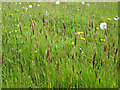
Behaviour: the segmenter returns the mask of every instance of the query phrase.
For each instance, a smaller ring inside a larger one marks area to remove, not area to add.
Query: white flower
[[[15,3],[16,5],[18,4],[16,3]]]
[[[19,27],[19,24],[16,26]]]
[[[27,7],[23,7],[21,8],[25,9],[26,13],[28,9]]]
[[[49,14],[46,10],[46,15],[50,15]]]
[[[85,4],[85,2],[82,2],[82,4]]]
[[[100,28],[104,30],[105,29],[107,29],[107,23],[104,22],[100,24]]]
[[[18,3],[21,4],[21,3],[22,2]]]
[[[28,8],[27,7],[23,8],[26,10],[27,13]]]
[[[36,49],[35,54],[37,51]]]
[[[32,5],[29,5],[29,8],[32,8]]]
[[[41,5],[38,4],[37,6],[39,7]]]
[[[56,4],[60,4],[60,2],[58,1],[56,1]]]
[[[119,20],[119,17],[117,16],[113,19],[115,20]]]
[[[89,4],[86,5],[89,6]]]

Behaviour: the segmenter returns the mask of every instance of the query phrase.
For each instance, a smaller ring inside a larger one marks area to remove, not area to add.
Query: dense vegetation
[[[3,31],[2,40],[2,87],[5,88],[14,88],[12,87],[19,88],[25,87],[54,88],[66,88],[70,87],[89,88],[118,88],[118,20],[114,20],[115,17],[118,16],[118,3],[108,2],[110,3],[87,3],[83,4],[80,2],[60,2],[60,4],[56,4],[55,2],[47,3],[49,2],[33,3],[25,2],[27,3],[2,3],[2,33]],[[107,29],[103,30],[100,28],[100,24],[104,22],[107,23]]]

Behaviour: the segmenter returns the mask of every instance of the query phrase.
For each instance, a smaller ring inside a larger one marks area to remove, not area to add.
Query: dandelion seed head
[[[107,29],[107,23],[104,22],[100,24],[100,28],[103,30]]]
[[[32,8],[32,5],[29,5],[29,8]]]
[[[82,2],[82,4],[85,4],[85,2]]]
[[[117,16],[113,19],[115,20],[119,20],[119,17]]]
[[[59,4],[61,3],[58,1],[56,1],[57,6]]]

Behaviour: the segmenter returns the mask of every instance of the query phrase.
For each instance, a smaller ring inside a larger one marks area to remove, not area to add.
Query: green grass
[[[118,88],[118,53],[114,54],[113,50],[116,51],[118,47],[118,21],[115,21],[116,28],[114,25],[114,17],[118,15],[118,3],[89,3],[91,6],[83,5],[82,6],[81,2],[74,2],[61,3],[58,5],[54,4],[56,2],[50,3],[41,2],[39,7],[37,7],[38,3],[31,3],[33,7],[29,9],[29,4],[28,2],[24,3],[15,5],[15,3],[2,3],[2,33],[3,31],[2,40],[2,79],[3,77],[2,84],[2,88],[21,88],[28,87],[51,88],[67,88],[71,87],[82,88]],[[95,33],[95,27],[99,27],[101,22],[106,22],[108,26],[107,33],[107,38],[105,38],[105,31],[100,29]],[[21,7],[28,7],[28,11],[27,12]],[[43,22],[43,14],[45,19],[45,28]],[[85,32],[82,34],[76,35],[77,32]],[[32,29],[32,23],[31,19],[33,19],[34,25]],[[76,46],[75,43],[72,47],[72,42],[75,42],[76,37]],[[95,59],[94,70],[93,67],[93,62]],[[108,21],[108,17],[112,19],[111,21]],[[66,31],[64,27],[63,22],[65,23]],[[105,42],[102,42],[101,39],[105,39]],[[46,15],[46,10],[50,14]],[[21,24],[22,31],[19,29]],[[117,59],[113,65],[114,59]],[[80,39],[85,37],[85,40]],[[102,66],[100,65],[102,60]],[[32,33],[34,29],[34,34]],[[93,27],[90,25],[93,24]],[[19,9],[19,11],[16,10]],[[17,30],[17,32],[14,31]]]

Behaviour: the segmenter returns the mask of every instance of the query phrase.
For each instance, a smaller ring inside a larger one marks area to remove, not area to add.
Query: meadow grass
[[[114,17],[118,16],[118,3],[108,2],[110,3],[85,3],[84,5],[80,2],[62,2],[58,5],[55,4],[55,2],[49,3],[50,2],[33,3],[25,2],[27,3],[22,2],[21,4],[17,3],[17,5],[14,3],[2,3],[2,33],[3,31],[2,40],[2,88],[23,88],[28,87],[51,88],[109,88],[118,88],[118,21],[114,21]],[[107,25],[107,30],[101,30],[99,24],[106,21]],[[29,8],[29,5],[32,5],[32,8]],[[108,19],[109,18],[112,20],[108,21]],[[26,12],[26,7],[28,8]],[[82,32],[78,34],[77,32]],[[89,6],[86,5],[89,4]]]

